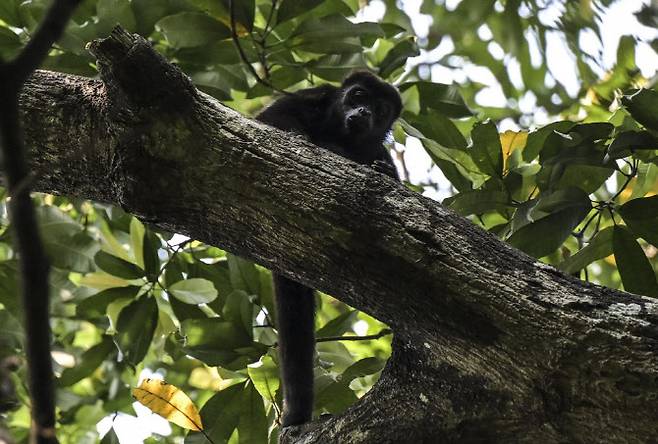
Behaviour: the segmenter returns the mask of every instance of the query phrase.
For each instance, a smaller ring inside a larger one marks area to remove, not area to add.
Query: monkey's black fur
[[[257,116],[258,120],[283,130],[299,133],[307,137],[314,144],[361,164],[371,165],[377,170],[398,179],[398,175],[391,157],[383,142],[401,111],[401,99],[396,89],[369,72],[359,71],[348,76],[339,87],[327,85],[307,89],[281,97]],[[313,289],[274,273],[274,285],[278,324],[278,342],[284,403],[282,422],[283,426],[305,423],[310,420],[313,407],[313,366],[315,342],[314,335],[314,300]]]

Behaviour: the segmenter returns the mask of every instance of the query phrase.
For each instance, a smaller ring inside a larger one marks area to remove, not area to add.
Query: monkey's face
[[[364,86],[356,83],[345,90],[342,99],[343,130],[346,136],[362,140],[371,139],[383,139],[389,129],[393,119],[392,116],[393,108],[388,102],[375,96],[374,92],[369,90]]]

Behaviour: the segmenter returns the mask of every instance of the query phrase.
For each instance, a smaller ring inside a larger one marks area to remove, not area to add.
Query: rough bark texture
[[[92,44],[104,82],[51,72],[37,72],[21,94],[22,116],[39,190],[116,203],[146,221],[229,250],[335,296],[391,325],[395,333],[394,352],[378,384],[358,403],[342,415],[284,431],[283,442],[326,443],[518,442],[567,443],[646,443],[658,440],[658,302],[652,299],[590,285],[547,266],[510,247],[435,202],[410,191],[388,177],[328,153],[299,138],[248,120],[194,89],[186,77],[160,57],[140,38],[116,31],[110,39]]]

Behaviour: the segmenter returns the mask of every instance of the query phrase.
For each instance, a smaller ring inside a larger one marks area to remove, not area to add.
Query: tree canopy
[[[394,2],[258,0],[84,0],[42,65],[42,69],[96,78],[106,62],[89,43],[108,36],[117,24],[148,39],[155,50],[186,73],[197,88],[243,114],[252,115],[279,93],[339,80],[354,69],[371,69],[400,89],[405,109],[390,138],[409,189],[430,194],[449,182],[451,194],[442,204],[519,250],[578,278],[640,295],[658,297],[656,272],[658,245],[658,98],[654,78],[646,78],[636,64],[636,50],[657,46],[630,33],[618,39],[616,62],[609,66],[583,46],[584,34],[602,40],[601,20],[610,8],[624,1],[423,1],[417,13]],[[33,194],[40,232],[50,263],[52,354],[55,364],[59,441],[65,443],[116,442],[140,431],[145,439],[153,432],[191,442],[259,443],[277,442],[280,399],[276,350],[276,324],[269,271],[230,252],[149,224],[148,214],[133,215],[109,203],[79,199],[72,195]],[[390,326],[321,293],[317,312],[316,415],[342,413],[373,386],[392,351]],[[24,357],[24,331],[16,250],[3,196],[0,243],[0,382],[13,388],[0,393],[0,427],[10,431],[16,442],[28,441],[30,411],[24,365],[12,372],[17,357]],[[0,59],[11,60],[29,40],[50,2],[43,0],[4,0],[0,6]],[[186,395],[178,407],[192,411],[170,428],[160,423],[151,430],[143,412],[136,420],[133,402],[158,389],[139,380],[144,377],[163,378]],[[179,122],[162,120],[161,126],[175,128],[163,162],[145,171],[165,184],[176,177],[165,161],[180,158],[194,143]],[[572,91],[550,70],[551,44],[556,39],[564,43],[575,62],[578,91]],[[409,151],[414,143],[422,146],[434,169],[421,181],[410,181],[414,167]],[[655,26],[658,10],[647,4],[634,14],[642,25]],[[501,107],[488,104],[482,92],[489,87],[501,88],[507,101]],[[30,115],[23,118],[27,142],[44,137],[30,125]],[[171,196],[152,196],[152,206],[169,198],[190,198],[171,186]],[[470,74],[484,69],[495,83],[486,86]],[[459,83],[442,83],[435,72],[454,72]],[[411,25],[421,16],[429,26]],[[89,182],[72,176],[69,184]]]

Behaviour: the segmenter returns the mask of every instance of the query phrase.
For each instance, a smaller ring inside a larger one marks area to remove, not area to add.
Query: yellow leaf
[[[519,149],[523,149],[527,143],[528,133],[527,131],[523,131],[517,132],[508,130],[500,134],[500,141],[502,148],[504,164],[504,171],[507,171],[508,167],[508,158],[512,155],[513,151]]]
[[[128,281],[103,272],[98,272],[88,273],[79,280],[79,284],[85,286],[100,290],[116,287],[124,287],[130,285]]]
[[[184,428],[195,431],[199,431],[203,430],[199,411],[188,396],[178,388],[161,380],[147,378],[143,380],[139,387],[132,389],[132,394],[135,399],[155,413],[159,414],[168,420]]]

